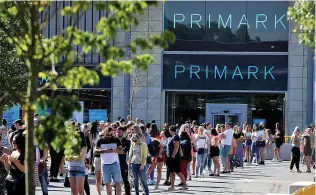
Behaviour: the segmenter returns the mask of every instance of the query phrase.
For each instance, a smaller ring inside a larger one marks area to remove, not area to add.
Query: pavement
[[[266,165],[254,166],[245,166],[245,168],[236,168],[235,171],[229,174],[223,174],[219,177],[214,177],[206,176],[203,178],[192,178],[192,181],[188,181],[189,189],[184,191],[177,190],[172,192],[167,191],[168,186],[160,186],[158,190],[154,190],[154,186],[150,186],[150,194],[160,194],[162,193],[172,195],[184,193],[187,194],[203,194],[207,195],[216,194],[230,195],[232,194],[253,195],[257,195],[269,193],[286,194],[288,193],[288,186],[292,183],[300,181],[314,181],[315,175],[315,170],[312,170],[312,173],[305,173],[306,169],[306,166],[300,168],[304,173],[294,173],[289,171],[290,162],[274,162],[266,161]],[[63,185],[64,178],[60,177],[61,183],[50,183],[48,189],[50,195],[70,195],[70,188],[65,188]],[[92,195],[97,195],[96,191],[94,175],[89,175],[90,193]],[[36,188],[36,195],[42,194],[40,188]],[[161,183],[164,183],[165,169],[163,169],[163,178]],[[103,190],[101,194],[105,195],[107,192]],[[180,182],[178,178],[176,180],[176,185]],[[134,194],[133,190],[132,194]]]

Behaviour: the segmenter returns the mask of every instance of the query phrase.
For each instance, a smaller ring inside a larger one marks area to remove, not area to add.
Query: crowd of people
[[[40,186],[44,195],[48,195],[48,182],[60,182],[57,175],[64,176],[63,164],[67,163],[67,170],[64,183],[65,187],[70,187],[73,195],[91,194],[88,179],[89,172],[95,175],[97,193],[101,195],[102,186],[105,186],[108,195],[112,195],[113,187],[115,195],[121,195],[123,185],[125,195],[130,195],[133,187],[136,195],[141,192],[146,195],[150,193],[148,185],[154,185],[154,189],[159,189],[160,185],[167,185],[169,191],[173,191],[177,185],[181,191],[188,189],[188,182],[194,178],[201,178],[207,176],[216,177],[233,172],[236,167],[244,168],[244,164],[260,166],[265,164],[265,154],[273,155],[272,162],[281,162],[281,148],[284,142],[284,135],[281,125],[277,123],[273,135],[271,129],[266,129],[264,123],[251,125],[246,123],[242,126],[234,125],[229,122],[225,124],[218,124],[213,129],[210,123],[206,123],[198,125],[197,121],[187,122],[183,124],[171,125],[165,124],[161,132],[154,121],[145,125],[139,118],[132,122],[130,115],[125,122],[121,117],[117,122],[111,123],[110,120],[81,124],[74,121],[69,121],[79,133],[81,139],[80,152],[73,156],[64,157],[64,151],[55,151],[53,147],[48,144],[42,149],[34,145],[36,171],[39,172],[35,174],[36,185]],[[6,120],[3,119],[1,128],[0,171],[0,195],[7,193],[8,195],[25,194],[24,156],[25,152],[25,127],[21,119],[14,121],[10,128],[6,127]],[[315,153],[314,130],[315,126],[312,124],[302,131],[296,126],[291,137],[292,149],[291,172],[295,164],[297,172],[301,172],[299,163],[306,162],[307,172],[311,172],[311,167]],[[166,166],[166,180],[162,184],[162,168]],[[49,156],[51,163],[48,176],[47,160]],[[40,125],[37,113],[34,119],[35,124]],[[177,175],[181,179],[179,184],[174,183]],[[275,148],[271,148],[274,142]]]

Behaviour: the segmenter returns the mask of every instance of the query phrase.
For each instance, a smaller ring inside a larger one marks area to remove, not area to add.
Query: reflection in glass
[[[72,92],[68,92],[68,91],[64,89],[60,89],[54,92],[55,93],[48,92],[47,96],[53,97],[59,95],[66,96],[75,95],[78,97],[79,101],[83,101],[84,103],[84,117],[83,122],[90,122],[89,117],[89,109],[106,109],[107,111],[107,117],[110,118],[111,114],[111,90],[100,90],[88,89],[72,90]]]
[[[252,118],[262,118],[266,119],[266,124],[267,128],[274,129],[275,127],[275,123],[283,123],[283,114],[284,94],[264,94],[256,93],[258,94],[244,93],[210,93],[180,92],[166,92],[166,122],[169,124],[182,124],[186,121],[190,121],[197,120],[199,124],[206,121],[200,121],[200,119],[205,119],[206,109],[206,103],[214,103],[237,104],[248,104],[247,122],[252,125]],[[239,118],[232,116],[232,122],[237,121],[243,123],[243,121],[239,121]],[[228,112],[227,115],[231,115]],[[225,122],[225,119],[222,120]]]
[[[251,51],[274,52],[284,52],[288,51],[287,42],[288,44],[288,22],[286,18],[286,14],[288,5],[288,1],[197,1],[167,1],[164,6],[164,22],[165,28],[175,33],[176,37],[176,42],[167,50],[180,51]]]
[[[225,115],[214,115],[214,120],[213,118],[214,123],[214,127],[216,127],[217,124],[225,124]]]
[[[232,123],[233,127],[235,125],[239,125],[240,123],[239,119],[239,115],[227,115],[227,122],[228,122]]]

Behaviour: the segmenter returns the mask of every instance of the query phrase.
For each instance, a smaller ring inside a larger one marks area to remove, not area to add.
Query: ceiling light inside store
[[[270,100],[271,103],[277,103],[277,100]]]
[[[199,101],[204,101],[204,99],[196,99]]]

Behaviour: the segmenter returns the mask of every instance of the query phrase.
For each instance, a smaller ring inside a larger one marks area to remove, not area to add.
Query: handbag
[[[64,183],[64,187],[70,187],[70,184],[68,176],[68,172],[67,170],[65,177]]]
[[[202,154],[205,153],[205,149],[203,148],[199,148],[198,150],[198,154]]]
[[[198,152],[198,150],[197,145],[193,144],[193,152]]]
[[[39,176],[43,175],[47,167],[47,166],[46,162],[40,162],[38,165],[38,172]]]

